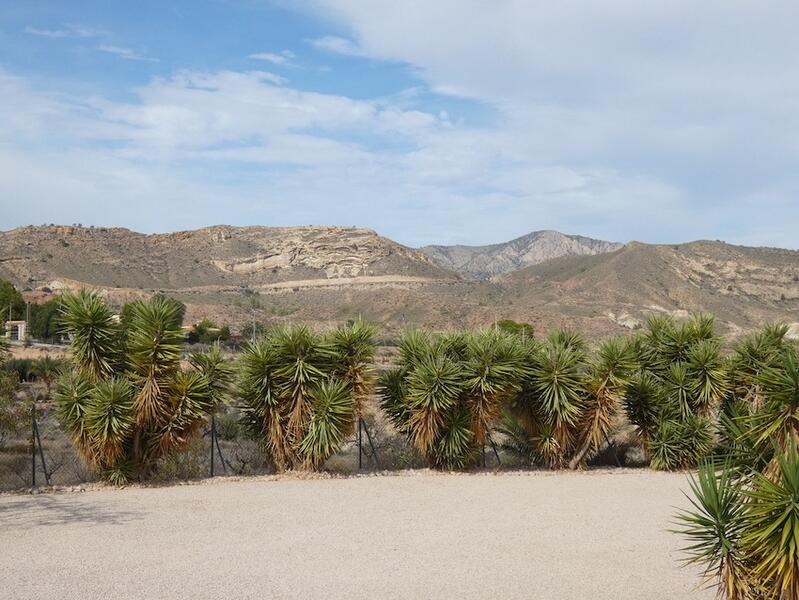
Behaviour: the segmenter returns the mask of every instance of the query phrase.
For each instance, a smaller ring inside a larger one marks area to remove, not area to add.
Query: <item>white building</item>
[[[27,337],[27,325],[25,320],[10,320],[5,322],[5,328],[4,337],[14,340],[24,341]]]

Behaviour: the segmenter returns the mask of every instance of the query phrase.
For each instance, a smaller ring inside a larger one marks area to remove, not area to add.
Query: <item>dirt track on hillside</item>
[[[680,539],[667,532],[675,505],[684,506],[685,477],[641,470],[580,474],[437,475],[431,474],[305,480],[285,479],[216,480],[198,485],[0,497],[0,577],[4,599],[259,598],[477,598],[563,600],[651,600],[710,599],[711,592],[696,592],[694,574],[678,566]]]

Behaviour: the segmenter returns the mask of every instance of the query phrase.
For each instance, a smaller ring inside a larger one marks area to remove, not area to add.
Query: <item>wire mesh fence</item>
[[[13,427],[3,426],[0,435],[0,492],[42,486],[79,486],[96,480],[97,476],[79,455],[72,441],[60,426],[51,402],[21,399],[20,417]],[[159,461],[155,477],[156,482],[163,482],[232,475],[255,475],[273,473],[271,464],[259,441],[250,438],[239,424],[239,416],[234,409],[210,419],[207,428],[181,452],[177,452]],[[347,472],[385,468],[386,462],[391,469],[418,465],[392,436],[384,436],[385,432],[375,420],[359,419],[357,429],[338,454],[329,460],[331,470]]]

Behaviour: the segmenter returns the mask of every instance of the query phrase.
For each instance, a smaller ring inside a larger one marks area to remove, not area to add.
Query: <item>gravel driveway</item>
[[[219,479],[194,485],[0,497],[0,596],[9,599],[128,599],[417,598],[582,600],[711,599],[713,593],[695,591],[695,574],[678,566],[680,539],[667,532],[675,506],[685,506],[685,476],[640,470],[581,473],[438,474],[426,473],[323,479]]]

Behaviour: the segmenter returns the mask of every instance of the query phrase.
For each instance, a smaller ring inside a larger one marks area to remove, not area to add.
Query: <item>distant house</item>
[[[4,337],[5,337],[11,340],[17,340],[22,341],[27,339],[27,323],[23,320],[10,320],[5,322],[5,326]]]

